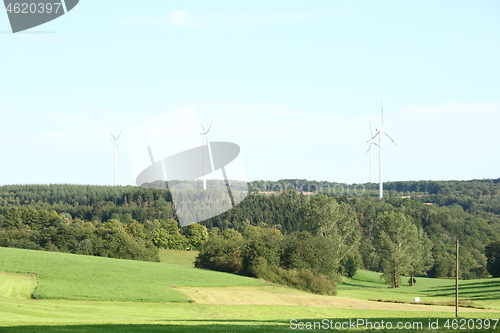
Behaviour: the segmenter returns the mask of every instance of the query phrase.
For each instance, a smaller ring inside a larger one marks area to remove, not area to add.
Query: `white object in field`
[[[414,300],[416,302],[420,302],[420,298],[419,297],[415,297]]]

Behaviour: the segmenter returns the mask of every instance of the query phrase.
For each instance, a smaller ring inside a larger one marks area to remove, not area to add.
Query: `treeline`
[[[358,248],[364,268],[379,271],[383,270],[375,238],[380,227],[377,222],[377,218],[380,214],[391,211],[401,213],[408,217],[412,223],[423,230],[429,238],[432,244],[431,249],[434,263],[425,274],[432,277],[454,277],[455,241],[460,240],[461,276],[465,279],[481,278],[489,275],[486,266],[485,247],[489,244],[500,239],[500,223],[499,216],[493,213],[483,212],[479,214],[473,214],[457,204],[440,207],[436,205],[430,205],[424,197],[403,198],[399,196],[391,196],[381,201],[377,197],[363,196],[333,196],[337,201],[346,203],[351,206],[356,214],[359,228],[363,236]],[[299,218],[299,209],[314,197],[297,193],[290,193],[284,192],[278,195],[253,195],[231,210],[211,219],[201,222],[210,229],[216,227],[222,230],[229,228],[242,232],[250,225],[278,229],[284,234],[303,230],[302,226],[303,222]]]
[[[282,235],[278,229],[248,226],[242,235],[233,229],[226,229],[220,233],[214,232],[202,246],[195,263],[196,267],[204,268],[257,277],[269,281],[324,294],[335,295],[335,286],[341,275],[352,277],[363,263],[359,249],[362,234],[358,218],[352,206],[344,202],[338,202],[335,198],[319,195],[303,205],[297,212],[301,230]],[[378,215],[376,221],[377,229],[369,242],[377,256],[376,262],[388,284],[396,288],[400,286],[403,274],[409,276],[411,285],[415,284],[415,277],[426,273],[434,264],[431,241],[421,227],[416,226],[408,216],[400,212],[387,211]]]
[[[133,219],[143,224],[146,220],[176,218],[175,211],[173,207],[171,196],[169,190],[155,189],[146,189],[129,186],[121,187],[86,185],[77,185],[63,184],[61,185],[10,185],[0,186],[0,214],[4,214],[12,207],[24,207],[39,210],[55,211],[59,213],[69,213],[72,217],[87,221],[106,221],[110,219],[115,219],[125,223],[130,223]]]
[[[351,204],[358,214],[361,229],[364,236],[359,247],[365,268],[377,271],[381,270],[381,266],[375,238],[380,227],[377,221],[378,216],[385,212],[396,212],[401,213],[410,219],[413,224],[423,230],[431,241],[434,263],[426,273],[431,277],[453,277],[455,264],[455,244],[457,239],[461,242],[460,250],[461,278],[470,279],[487,277],[485,247],[492,242],[500,240],[500,223],[467,213],[458,205],[447,207],[436,207],[411,198],[390,197],[386,200],[380,200],[373,198],[356,198],[348,199]]]
[[[183,229],[182,235],[176,221],[172,219],[160,220],[146,220],[143,224],[133,220],[126,224],[114,219],[110,219],[104,222],[96,221],[86,222],[67,213],[58,213],[54,211],[38,210],[20,207],[10,208],[5,214],[0,215],[0,246],[38,250],[42,250],[127,259],[150,261],[159,261],[158,248],[166,248],[183,250],[187,248],[198,248],[208,237],[207,227],[197,224],[191,225]]]
[[[500,192],[500,178],[496,179],[479,179],[464,181],[427,181],[423,180],[417,181],[397,181],[384,183],[384,190],[395,194],[407,196],[413,194],[430,194],[447,195],[456,192],[460,192],[466,195],[475,196],[489,194],[498,196]],[[325,194],[331,193],[357,195],[363,189],[378,191],[379,183],[369,183],[347,184],[323,181],[314,181],[303,179],[283,179],[276,181],[253,181],[248,184],[249,188],[254,191],[281,191],[291,189],[300,192],[319,192]],[[357,188],[358,193],[353,190],[347,193],[348,188],[352,189]],[[344,193],[337,192],[343,188]]]
[[[382,227],[379,218],[389,212],[401,214],[419,230],[423,231],[429,240],[433,265],[420,274],[435,277],[454,277],[455,239],[460,241],[461,277],[468,279],[490,276],[487,268],[497,259],[488,260],[486,246],[500,240],[500,181],[496,180],[393,182],[386,183],[386,197],[380,201],[376,195],[377,184],[362,184],[366,189],[365,195],[356,195],[351,192],[338,195],[325,191],[327,185],[348,188],[348,185],[302,180],[284,180],[276,182],[249,182],[251,192],[245,200],[231,210],[200,223],[209,231],[233,229],[242,235],[251,226],[278,230],[283,237],[299,232],[308,232],[315,237],[304,225],[303,210],[319,196],[304,194],[300,192],[326,193],[339,204],[347,205],[354,215],[357,229],[361,236],[359,243],[353,247],[353,255],[361,267],[382,272],[384,268],[383,251],[378,239]],[[49,249],[54,245],[57,250],[83,254],[77,244],[86,239],[71,236],[73,228],[87,232],[93,227],[92,237],[87,238],[93,245],[89,254],[109,256],[99,243],[105,228],[113,231],[121,225],[125,233],[144,246],[136,245],[143,250],[153,251],[158,247],[181,248],[202,246],[203,241],[188,241],[188,228],[179,228],[169,189],[156,188],[116,187],[71,185],[10,185],[0,187],[0,231],[3,236],[1,246],[10,246]],[[37,220],[21,214],[20,223],[9,225],[13,208],[38,212],[45,215],[38,218],[41,222],[46,214],[57,214],[46,227],[40,227],[46,223],[33,223]],[[135,234],[129,230],[129,224],[143,230]],[[259,192],[278,192],[275,194],[259,194]],[[293,190],[293,186],[300,187],[300,191]],[[61,218],[67,222],[53,222]],[[72,240],[65,244],[64,237]],[[153,226],[156,220],[160,227]],[[149,255],[150,260],[154,260],[154,255]]]

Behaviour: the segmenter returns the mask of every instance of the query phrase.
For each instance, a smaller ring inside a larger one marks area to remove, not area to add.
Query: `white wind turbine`
[[[397,145],[394,141],[387,133],[383,127],[383,112],[382,101],[381,103],[381,109],[382,125],[381,127],[376,129],[377,133],[375,136],[373,136],[369,142],[374,140],[378,135],[379,139],[378,145],[379,149],[379,194],[381,200],[383,196],[383,181],[382,160],[382,137],[381,133],[384,133],[397,147]]]
[[[116,177],[117,179],[116,170],[116,155],[118,148],[118,141],[120,137],[122,130],[121,128],[119,135],[116,137],[110,132],[109,132],[110,134],[113,138],[114,139],[110,141],[113,142],[114,150],[114,186],[116,186]]]
[[[369,144],[369,147],[366,153],[365,152],[365,157],[368,153],[369,152],[370,154],[370,183],[372,183],[372,145],[379,146],[374,140],[372,131],[371,122],[369,122],[370,128],[370,137],[373,138],[366,142]]]
[[[212,124],[211,122],[209,126],[207,131],[204,127],[200,122],[200,126],[202,127],[203,131],[204,132],[199,134],[202,135],[203,135],[203,145],[206,146],[208,151],[208,133],[210,130]],[[206,150],[204,148],[203,162],[203,189],[206,190],[206,180],[205,163],[206,155],[205,157],[205,152]]]

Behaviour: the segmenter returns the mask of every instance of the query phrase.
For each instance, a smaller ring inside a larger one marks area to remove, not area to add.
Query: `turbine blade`
[[[368,142],[369,142],[377,137],[380,133],[381,132],[377,131],[377,134],[372,137]]]
[[[380,147],[377,143],[373,142],[371,143],[375,145],[378,147]]]
[[[207,131],[205,132],[208,133],[209,132],[212,125],[212,122],[211,122]]]
[[[397,145],[393,139],[384,131],[385,135],[397,146]]]
[[[365,157],[367,155],[371,148],[371,143],[368,149],[365,154]]]
[[[200,123],[200,125],[202,128],[204,132],[203,134],[207,132],[206,131],[203,125]]]
[[[115,140],[116,141],[117,140],[115,136],[110,132],[109,133]]]
[[[118,136],[116,140],[120,140],[119,139],[121,135],[122,131],[123,128],[121,128]]]

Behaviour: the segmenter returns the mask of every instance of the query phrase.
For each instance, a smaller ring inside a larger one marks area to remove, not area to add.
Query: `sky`
[[[384,108],[384,128],[397,145],[383,137],[383,181],[475,179],[500,177],[500,8],[497,0],[382,1],[277,1],[114,1],[82,0],[71,12],[43,25],[13,35],[6,12],[0,10],[0,185],[63,183],[113,185],[113,145],[110,133],[120,133],[117,184],[135,186],[134,155],[129,146],[134,129],[156,117],[187,107],[196,109],[200,120],[205,127],[212,124],[208,140],[233,142],[240,146],[247,180],[273,180],[293,178],[362,184],[370,180],[370,162],[367,142],[381,124],[381,100]],[[379,149],[374,146],[372,163],[373,181],[378,183]],[[170,134],[169,147],[176,147],[177,141]],[[196,133],[200,146],[203,138]]]

